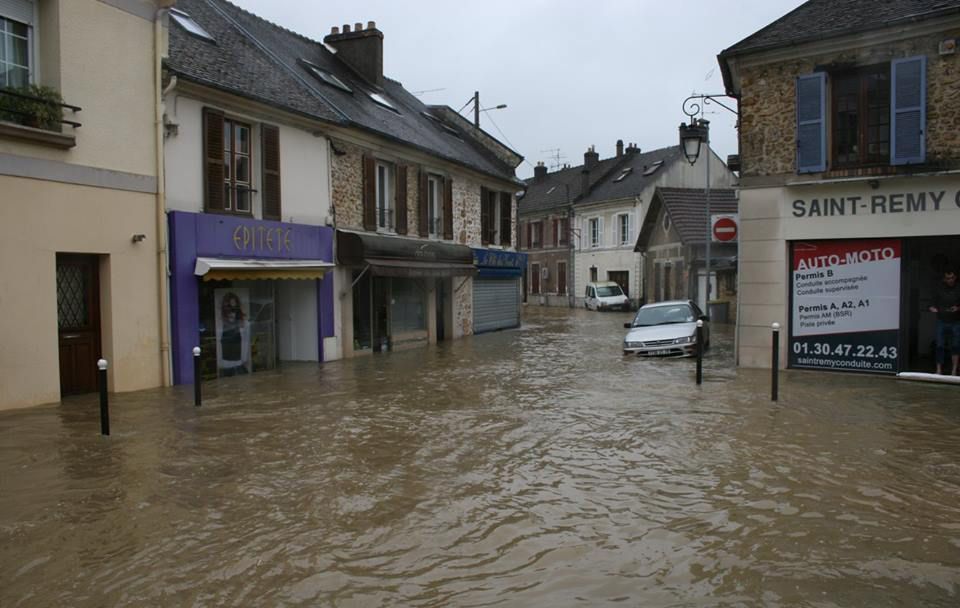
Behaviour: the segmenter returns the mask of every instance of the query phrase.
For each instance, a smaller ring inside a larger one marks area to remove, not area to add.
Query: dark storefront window
[[[372,348],[371,331],[371,303],[370,280],[369,276],[365,276],[358,280],[362,271],[354,271],[353,276],[354,285],[353,292],[353,324],[354,350],[363,350]]]
[[[393,333],[426,329],[426,308],[423,288],[415,280],[405,279],[392,279],[391,284],[391,317]]]

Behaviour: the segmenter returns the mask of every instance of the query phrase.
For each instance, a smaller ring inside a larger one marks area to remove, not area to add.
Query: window
[[[368,93],[369,97],[375,102],[379,105],[382,106],[399,114],[399,112],[395,106],[383,95],[379,93]]]
[[[569,239],[570,235],[569,224],[569,218],[561,218],[559,220],[557,246],[569,246]]]
[[[512,246],[512,215],[513,211],[512,196],[509,192],[500,192],[481,187],[481,240],[484,245],[490,244],[506,246]],[[543,243],[542,236],[539,242]]]
[[[215,42],[214,38],[188,14],[178,9],[170,9],[170,16],[174,21],[192,35],[211,42]]]
[[[664,161],[662,160],[658,160],[653,163],[648,167],[646,167],[643,173],[644,176],[649,176],[653,174],[663,165]]]
[[[33,3],[26,0],[0,1],[0,52],[0,87],[25,87],[33,80],[33,54],[32,50],[33,36],[32,28],[34,7]]]
[[[375,185],[376,199],[376,214],[378,230],[390,231],[394,230],[395,168],[392,164],[381,161],[376,161],[376,181]]]
[[[601,218],[591,218],[588,222],[588,231],[590,247],[600,247],[602,243],[602,237]]]
[[[613,181],[616,182],[621,182],[632,173],[632,168],[628,167],[621,172]]]
[[[630,229],[630,214],[619,214],[617,217],[618,243],[621,245],[625,245],[630,244],[631,240]]]
[[[562,261],[557,263],[557,295],[566,295],[567,290],[566,283],[567,263]]]
[[[831,119],[833,126],[833,167],[840,168],[855,166],[884,164],[889,161],[890,147],[890,75],[888,66],[870,68],[834,75],[832,92],[833,108]]]
[[[820,72],[799,76],[796,82],[797,173],[812,173],[835,169],[919,163],[925,162],[926,55],[895,59],[889,64],[836,71],[830,75]]]
[[[542,239],[543,230],[542,229],[543,223],[538,221],[539,222],[533,222],[529,225],[531,233],[531,247],[536,248],[540,248],[543,242]]]
[[[671,227],[671,223],[670,216],[664,208],[662,219],[662,228],[665,233],[669,231]]]
[[[440,238],[442,234],[442,230],[443,226],[442,221],[443,206],[442,199],[442,190],[443,178],[436,175],[429,175],[427,183],[427,211],[428,233],[430,237]]]
[[[229,119],[224,119],[224,179],[225,183],[224,200],[224,210],[248,214],[252,212],[251,203],[252,186],[251,177],[251,129],[249,125]]]
[[[541,267],[539,263],[535,263],[531,265],[531,294],[540,294],[540,271]]]

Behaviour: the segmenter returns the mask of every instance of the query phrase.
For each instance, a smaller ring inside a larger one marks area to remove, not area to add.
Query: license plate
[[[671,349],[656,349],[654,350],[649,352],[653,355],[656,356],[663,355],[667,355],[671,353]]]

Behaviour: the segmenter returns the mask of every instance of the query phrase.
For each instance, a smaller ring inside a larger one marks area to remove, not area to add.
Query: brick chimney
[[[383,34],[377,29],[374,21],[369,21],[365,30],[362,23],[356,23],[352,31],[350,24],[343,24],[342,29],[335,27],[331,28],[331,33],[325,37],[323,41],[335,49],[337,57],[367,81],[378,86],[383,87]]]
[[[633,154],[638,153],[641,151],[640,150],[635,143],[629,143],[626,149],[626,153],[629,154]]]
[[[591,145],[589,149],[585,152],[584,157],[584,166],[586,170],[590,170],[598,163],[599,159],[599,154],[595,151],[595,147]]]
[[[616,143],[616,157],[618,158],[623,156],[624,144],[622,139],[618,139]]]
[[[534,182],[537,183],[544,181],[546,177],[547,173],[547,168],[542,161],[535,166],[534,171]]]

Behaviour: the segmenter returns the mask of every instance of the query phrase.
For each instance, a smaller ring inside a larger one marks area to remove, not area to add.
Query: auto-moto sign
[[[732,242],[736,241],[738,233],[738,216],[735,214],[722,215],[718,214],[711,217],[712,231],[712,240],[715,242]]]
[[[810,241],[792,243],[791,287],[792,303],[789,359],[791,367],[841,370],[877,373],[896,373],[899,369],[900,279],[901,241],[897,239],[874,240]]]

